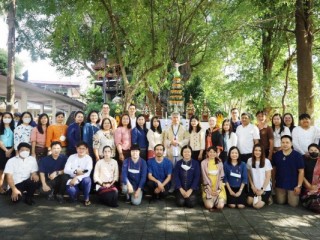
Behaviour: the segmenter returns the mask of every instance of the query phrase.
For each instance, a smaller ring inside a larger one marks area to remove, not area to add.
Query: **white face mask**
[[[23,118],[23,123],[25,123],[29,124],[31,122],[31,118]]]
[[[190,170],[191,166],[185,165],[186,164],[181,164],[182,169],[184,169],[186,171]]]
[[[21,151],[19,154],[21,158],[25,158],[29,157],[30,153],[29,151]]]
[[[3,121],[3,123],[8,124],[12,122],[12,119],[10,118],[4,118]]]

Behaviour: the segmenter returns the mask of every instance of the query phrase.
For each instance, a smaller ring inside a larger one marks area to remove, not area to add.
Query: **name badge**
[[[236,174],[238,173],[231,172],[230,175],[231,176],[238,178],[241,178],[241,174]]]
[[[130,172],[134,174],[136,174],[140,173],[140,170],[134,169],[128,169],[128,172]]]

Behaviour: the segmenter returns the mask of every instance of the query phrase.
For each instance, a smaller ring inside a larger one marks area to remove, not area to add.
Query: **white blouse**
[[[148,150],[154,150],[154,147],[158,144],[163,144],[163,133],[160,134],[160,133],[152,131],[150,128],[147,134],[147,139],[149,143],[148,148]]]
[[[190,139],[189,144],[194,152],[195,151],[205,150],[205,132],[202,130],[201,130],[198,132],[192,131],[190,134]]]
[[[31,144],[31,132],[33,128],[31,125],[26,125],[22,124],[18,126],[14,129],[14,149],[17,150],[18,145],[23,142],[25,142],[29,144]]]
[[[280,132],[280,128],[276,129],[276,127],[274,133],[273,131],[274,139],[274,147],[281,147],[281,137],[285,135],[287,135],[291,136],[291,133],[288,127],[284,126],[284,130],[280,133],[278,132]]]
[[[94,182],[104,183],[105,182],[109,182],[118,181],[119,177],[118,164],[116,160],[112,159],[109,161],[107,161],[103,159],[101,159],[96,163],[94,173]]]

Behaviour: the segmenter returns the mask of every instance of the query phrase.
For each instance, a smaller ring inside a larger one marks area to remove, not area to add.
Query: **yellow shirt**
[[[218,179],[218,167],[216,163],[215,165],[215,161],[209,161],[208,164],[208,168],[209,178],[211,181],[212,191],[215,191],[216,186]],[[227,196],[226,198],[226,193],[224,185],[220,188],[219,199],[224,199],[226,202]],[[203,190],[202,198],[205,199],[206,199],[206,195],[204,191]]]

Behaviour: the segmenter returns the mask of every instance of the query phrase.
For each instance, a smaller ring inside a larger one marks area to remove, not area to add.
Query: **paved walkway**
[[[85,207],[81,204],[70,204],[66,203],[61,205],[54,201],[50,202],[43,198],[37,197],[35,206],[29,206],[23,203],[15,204],[10,203],[9,196],[0,196],[0,239],[22,239],[26,240],[45,239],[124,239],[128,240],[143,239],[170,239],[174,240],[203,239],[227,240],[232,239],[305,239],[320,239],[320,215],[304,210],[302,207],[294,208],[274,204],[258,211],[251,208],[240,210],[227,208],[220,212],[211,213],[203,209],[200,205],[193,209],[185,209],[176,207],[172,199],[149,204],[145,199],[141,206],[133,206],[120,201],[120,207],[114,209],[101,205],[92,197],[93,203],[90,207]]]

